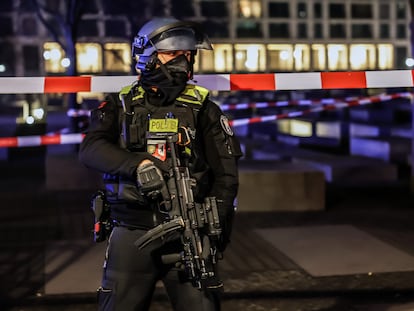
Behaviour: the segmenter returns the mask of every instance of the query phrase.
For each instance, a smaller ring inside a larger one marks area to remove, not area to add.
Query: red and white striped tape
[[[40,136],[40,135],[29,136],[9,137],[0,137],[0,147],[4,148],[13,147],[30,147],[46,145],[51,145],[74,144],[78,144],[82,142],[84,134],[75,133],[71,134],[64,134],[44,135]]]
[[[267,90],[293,90],[316,89],[338,89],[373,88],[414,87],[414,70],[387,70],[385,71],[360,71],[338,72],[314,72],[292,73],[273,73],[257,74],[253,73],[243,74],[217,74],[195,75],[193,82],[211,90],[226,91],[248,90],[252,91]],[[131,84],[137,76],[77,76],[75,77],[0,77],[0,94],[62,93],[83,92],[118,92],[123,86]]]
[[[408,92],[404,92],[400,93],[396,93],[391,95],[382,95],[384,94],[368,97],[356,97],[354,96],[341,99],[330,98],[326,98],[318,100],[312,100],[308,99],[300,100],[283,101],[269,102],[254,102],[248,103],[226,104],[221,104],[220,106],[223,111],[242,110],[251,108],[258,109],[277,107],[299,106],[320,105],[325,105],[337,103],[348,102],[357,102],[364,103],[362,102],[372,103],[386,101],[391,99],[402,98],[411,98],[412,94]],[[70,109],[66,112],[68,117],[90,117],[90,110],[84,109]]]
[[[240,126],[256,123],[268,122],[277,120],[285,118],[290,118],[302,116],[308,114],[315,112],[320,112],[326,110],[342,109],[348,107],[359,106],[387,101],[394,99],[401,98],[408,98],[412,101],[413,96],[412,93],[406,92],[404,93],[398,93],[389,95],[385,94],[364,98],[340,102],[336,102],[308,109],[301,111],[296,111],[287,113],[249,118],[237,119],[230,121],[231,126],[235,127]]]
[[[351,97],[343,100],[329,98],[318,100],[299,100],[287,101],[265,102],[253,102],[249,103],[227,104],[220,104],[222,111],[242,110],[251,108],[258,109],[277,107],[298,106],[306,106],[318,104],[331,104],[337,102],[347,101],[355,99],[355,97]],[[66,112],[68,117],[89,117],[91,112],[90,110],[84,109],[70,109]]]
[[[405,92],[400,93],[396,93],[391,95],[379,95],[368,97],[346,97],[342,99],[332,98],[325,98],[317,100],[306,99],[302,100],[279,101],[273,102],[256,102],[248,103],[226,104],[220,105],[221,109],[224,111],[240,110],[252,108],[259,109],[277,107],[300,106],[320,105],[324,105],[344,102],[360,102],[367,101],[370,103],[385,101],[392,99],[399,98],[411,98],[411,93]]]
[[[356,106],[388,101],[393,99],[402,98],[406,98],[413,99],[413,94],[408,92],[403,93],[377,95],[371,97],[356,99],[348,98],[347,101],[327,101],[325,105],[320,105],[316,107],[301,111],[296,111],[282,114],[249,118],[232,120],[229,123],[234,127],[256,123],[273,121],[285,118],[299,117],[310,113]],[[28,147],[46,145],[73,144],[79,144],[83,140],[84,134],[73,133],[75,134],[60,134],[37,136],[6,137],[0,138],[0,148],[17,147]]]

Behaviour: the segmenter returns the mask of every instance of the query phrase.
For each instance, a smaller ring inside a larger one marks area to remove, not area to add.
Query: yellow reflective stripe
[[[134,85],[130,85],[123,87],[119,93],[119,97],[121,100],[121,96],[125,96],[130,93],[130,92]],[[144,94],[144,89],[140,86],[138,89],[138,94],[131,99],[133,100],[137,100],[135,99],[143,98]]]
[[[196,85],[188,84],[185,89],[177,99],[177,100],[182,102],[195,104],[202,105],[202,104],[209,94],[209,90],[203,87]],[[128,94],[132,90],[133,85],[129,85],[124,87],[123,87],[119,93],[119,98]],[[138,94],[133,97],[132,100],[140,99],[144,97],[145,90],[140,86],[138,88]]]
[[[144,97],[144,93],[145,93],[144,89],[140,86],[138,88],[138,94],[131,99],[134,100],[139,99]]]
[[[123,96],[127,95],[130,91],[132,87],[132,85],[128,85],[128,86],[123,87],[119,93],[119,97],[120,99],[122,95]]]
[[[187,155],[191,156],[191,149],[187,147],[185,147],[184,151]]]
[[[197,85],[189,84],[188,84],[185,89],[177,99],[179,101],[189,103],[202,105],[202,104],[207,97],[209,93],[209,90],[203,87]]]

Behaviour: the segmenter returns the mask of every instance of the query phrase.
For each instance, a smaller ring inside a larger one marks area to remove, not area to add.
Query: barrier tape
[[[341,100],[329,98],[330,99],[312,100],[299,100],[287,101],[265,102],[239,103],[237,104],[221,104],[220,107],[223,111],[241,110],[250,108],[257,109],[270,108],[275,107],[300,106],[305,106],[319,104],[329,104],[337,102],[341,102]],[[85,109],[70,109],[66,112],[68,117],[89,117],[92,111]],[[345,99],[345,101],[348,101],[355,98],[353,97],[349,99]]]
[[[328,99],[314,100],[299,100],[287,101],[265,102],[239,103],[237,104],[221,104],[220,107],[223,111],[241,110],[250,108],[257,109],[277,107],[296,106],[305,106],[319,104],[328,104],[341,101],[337,99],[329,98]],[[72,108],[67,111],[67,117],[89,117],[91,112],[90,110],[84,109],[72,109]],[[352,97],[344,100],[348,101],[356,97]]]
[[[81,143],[85,134],[74,133],[72,134],[64,134],[44,135],[40,136],[40,135],[29,136],[9,137],[0,137],[0,147],[6,148],[11,147],[30,147],[46,145],[76,144]]]
[[[377,88],[414,87],[414,70],[386,70],[384,71],[359,71],[337,72],[309,72],[295,73],[235,74],[217,74],[195,75],[192,82],[216,91],[236,91],[240,90],[253,91],[278,90],[332,89]],[[78,76],[74,77],[0,77],[0,94],[66,93],[81,92],[101,92],[106,93],[117,92],[123,87],[132,83],[138,77],[134,76]]]
[[[278,120],[284,118],[289,118],[302,116],[311,113],[316,112],[320,112],[326,110],[342,109],[347,107],[360,106],[375,103],[383,102],[388,101],[393,99],[404,98],[413,99],[413,94],[408,92],[387,95],[389,94],[383,94],[365,98],[349,100],[344,102],[339,101],[335,103],[325,105],[301,111],[297,111],[286,113],[266,116],[247,118],[232,120],[230,122],[231,126],[235,127],[240,126],[256,123],[267,122]]]
[[[400,98],[404,98],[411,97],[411,93],[407,92],[403,92],[390,95],[381,94],[369,97],[347,97],[343,99],[327,98],[322,99],[318,100],[295,100],[287,101],[265,102],[246,103],[230,104],[226,104],[220,105],[221,109],[224,111],[240,110],[252,108],[257,109],[277,107],[300,106],[318,105],[322,105],[338,103],[345,101],[345,102],[358,101],[369,101],[370,103],[386,101],[391,99]]]
[[[369,97],[348,97],[341,99],[328,98],[317,100],[297,100],[287,101],[265,102],[240,103],[236,104],[223,104],[219,106],[223,111],[242,110],[251,108],[255,109],[259,109],[277,107],[299,106],[320,105],[324,105],[345,102],[357,101],[362,103],[366,101],[370,103],[380,102],[398,98],[411,98],[412,94],[408,92],[404,92],[400,93],[396,93],[391,95],[382,94]],[[68,117],[90,117],[90,110],[84,109],[70,109],[66,112]]]
[[[400,98],[407,98],[413,101],[413,94],[408,92],[402,92],[404,93],[388,94],[382,94],[370,97],[357,99],[348,98],[343,101],[333,100],[321,101],[327,104],[301,111],[297,111],[274,115],[265,116],[232,120],[229,122],[231,126],[236,127],[256,123],[273,121],[285,118],[299,117],[310,113],[328,110],[340,109],[348,107],[358,106],[387,101]],[[81,143],[85,134],[73,133],[75,134],[58,134],[38,136],[5,137],[0,138],[0,148],[17,147],[26,147],[46,145],[65,144],[77,144]]]

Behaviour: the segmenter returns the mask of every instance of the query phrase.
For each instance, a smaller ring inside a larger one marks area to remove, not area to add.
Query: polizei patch
[[[220,118],[220,122],[222,127],[224,131],[227,135],[232,136],[234,135],[233,131],[229,123],[229,122],[228,118],[224,115],[221,115]]]
[[[167,132],[176,133],[178,130],[178,119],[166,118],[162,119],[150,119],[149,122],[149,132],[153,133],[162,132]]]

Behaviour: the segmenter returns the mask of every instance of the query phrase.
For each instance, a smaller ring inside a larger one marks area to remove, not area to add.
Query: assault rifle
[[[181,264],[193,285],[200,290],[205,288],[214,289],[221,289],[223,285],[219,279],[215,267],[218,257],[216,242],[219,238],[221,231],[218,212],[217,201],[215,197],[206,197],[203,203],[198,203],[194,201],[193,189],[196,184],[195,180],[190,177],[189,170],[187,166],[181,164],[180,160],[177,155],[177,147],[180,143],[179,139],[179,133],[148,133],[151,139],[160,140],[166,142],[171,155],[172,165],[166,185],[168,191],[162,190],[158,193],[163,194],[167,193],[169,197],[162,196],[162,203],[163,209],[169,214],[169,220],[150,230],[135,242],[136,246],[141,249],[153,241],[165,235],[169,232],[176,231],[180,231],[183,250],[181,253],[164,255],[162,259],[164,263],[168,264],[177,263]],[[186,136],[188,134],[187,129],[181,128]]]

